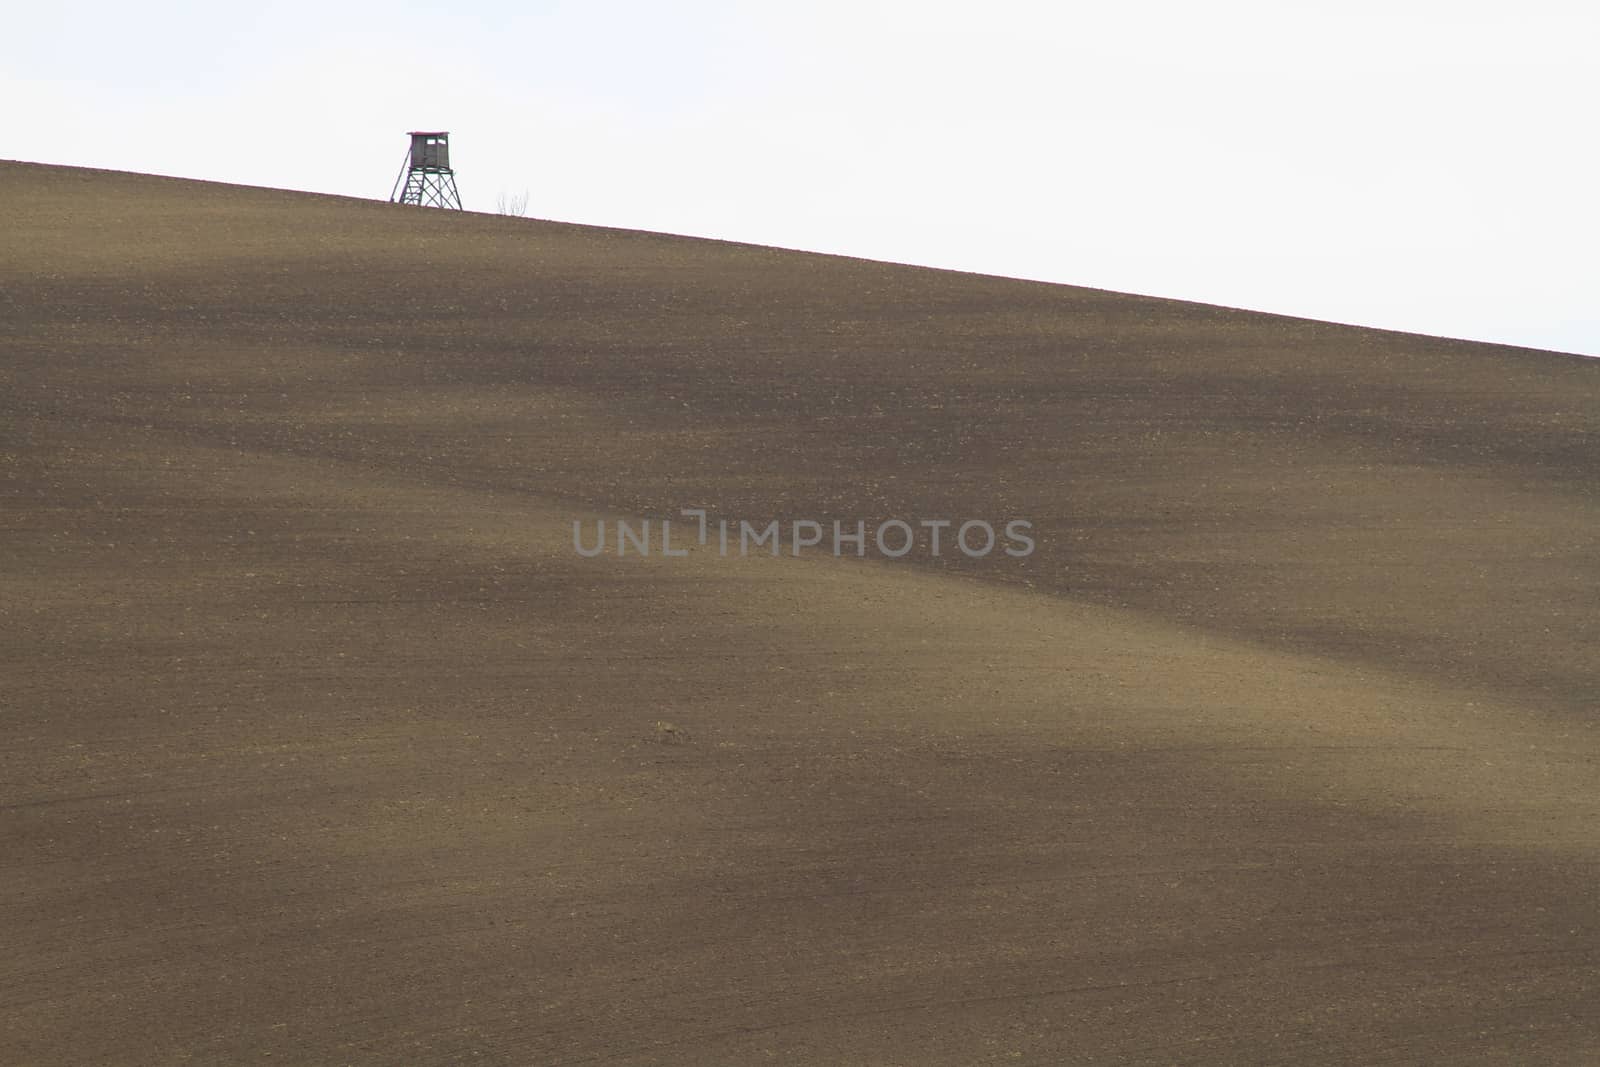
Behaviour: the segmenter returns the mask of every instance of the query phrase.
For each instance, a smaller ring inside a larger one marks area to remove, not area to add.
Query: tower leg
[[[409,168],[404,176],[398,196],[391,195],[392,202],[457,210],[463,209],[452,171],[425,170]]]

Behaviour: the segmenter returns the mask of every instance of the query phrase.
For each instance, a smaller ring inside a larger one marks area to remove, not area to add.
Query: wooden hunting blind
[[[449,158],[449,133],[442,131],[412,131],[409,151],[391,194],[391,202],[462,210]]]
[[[420,132],[412,132],[411,168],[449,171],[448,134],[443,132],[432,133]]]

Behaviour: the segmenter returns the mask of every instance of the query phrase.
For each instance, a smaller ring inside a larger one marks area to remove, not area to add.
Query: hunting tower
[[[448,132],[413,132],[409,150],[391,194],[391,202],[463,210],[449,159]]]

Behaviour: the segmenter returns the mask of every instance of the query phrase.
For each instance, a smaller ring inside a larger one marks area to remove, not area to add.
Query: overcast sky
[[[386,199],[413,129],[448,129],[465,206],[492,212],[500,195],[528,193],[530,216],[716,237],[1100,287],[1400,329],[1600,354],[1600,61],[1600,4],[1585,2],[1456,3],[1040,2],[603,2],[153,2],[13,5],[4,15],[0,95],[7,103],[3,156]]]

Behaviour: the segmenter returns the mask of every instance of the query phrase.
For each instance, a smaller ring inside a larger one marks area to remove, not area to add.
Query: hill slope
[[[66,168],[0,163],[0,280],[7,706],[0,769],[8,857],[1,1059],[34,1063],[235,1061],[269,1053],[279,1062],[905,1062],[1581,1062],[1600,1054],[1594,987],[1600,952],[1595,539],[1600,362],[1085,290],[687,239]],[[915,551],[902,560],[578,556],[570,526],[700,507],[731,519],[1030,519],[1039,547],[1025,559]]]

